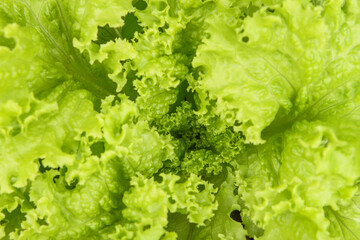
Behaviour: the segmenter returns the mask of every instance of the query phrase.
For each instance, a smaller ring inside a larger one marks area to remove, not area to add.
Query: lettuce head
[[[257,240],[359,240],[360,234],[360,0],[5,0],[0,2],[0,240],[112,240]]]

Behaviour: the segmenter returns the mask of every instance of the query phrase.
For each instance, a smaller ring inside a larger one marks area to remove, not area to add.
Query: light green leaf
[[[134,231],[133,239],[144,239],[149,238],[156,239],[160,239],[163,234],[172,239],[175,237],[175,233],[170,234],[166,232],[165,228],[168,223],[167,216],[168,212],[179,212],[187,215],[189,222],[195,223],[199,226],[203,225],[205,220],[209,219],[214,215],[213,212],[218,206],[213,195],[215,191],[211,184],[206,183],[194,175],[191,175],[184,183],[178,183],[179,177],[175,175],[167,174],[160,174],[161,181],[157,182],[152,179],[146,179],[141,176],[136,177],[132,179],[133,188],[127,193],[125,193],[123,201],[127,207],[123,212],[125,218],[129,220],[131,224],[127,226],[128,230]]]
[[[348,203],[341,206],[339,210],[335,210],[329,207],[325,208],[325,212],[328,218],[331,220],[330,231],[333,235],[338,236],[342,240],[355,240],[360,239],[360,219],[359,196],[357,192],[357,195]]]
[[[220,186],[219,190],[216,195],[216,199],[218,203],[219,207],[215,212],[215,216],[211,220],[205,227],[195,229],[191,236],[191,239],[220,239],[233,240],[237,239],[241,240],[245,240],[247,233],[244,229],[241,222],[238,222],[231,218],[232,212],[236,210],[240,212],[239,196],[234,195],[234,190],[236,186],[235,180],[236,176],[229,173],[227,178],[225,182]]]

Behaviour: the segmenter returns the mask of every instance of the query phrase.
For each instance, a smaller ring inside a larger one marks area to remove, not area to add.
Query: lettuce
[[[65,239],[159,239],[286,240],[290,239],[349,240],[360,239],[360,18],[360,2],[355,0],[158,0],[2,0],[0,4],[0,239]]]

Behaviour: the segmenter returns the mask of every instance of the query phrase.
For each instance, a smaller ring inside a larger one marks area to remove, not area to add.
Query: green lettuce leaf
[[[360,235],[359,220],[359,197],[358,192],[350,201],[344,204],[337,210],[335,210],[329,207],[325,207],[325,213],[328,218],[331,219],[331,224],[329,230],[334,236],[338,236],[341,239],[348,240],[358,239]]]
[[[360,82],[359,78],[360,6],[358,0],[243,0],[126,0],[122,1],[88,0],[6,0],[0,2],[0,239],[172,239],[243,239],[305,239],[338,240],[359,239],[359,216],[360,142]]]
[[[216,199],[219,205],[218,209],[216,210],[215,215],[211,220],[205,227],[194,229],[190,239],[221,239],[225,240],[246,239],[247,233],[243,227],[243,223],[238,221],[242,221],[240,215],[238,215],[239,219],[232,219],[231,215],[238,214],[239,210],[241,210],[240,199],[236,192],[234,195],[234,190],[237,184],[236,181],[237,175],[229,173],[225,182],[222,183],[216,195]]]
[[[127,208],[123,210],[123,216],[129,223],[118,229],[118,236],[127,236],[119,239],[176,239],[177,234],[174,232],[169,232],[165,229],[168,223],[168,212],[172,213],[177,212],[187,215],[187,218],[190,223],[194,223],[200,226],[204,225],[204,221],[209,219],[214,215],[213,211],[216,210],[218,205],[214,196],[215,190],[212,185],[205,182],[194,175],[190,175],[190,177],[183,182],[179,182],[180,177],[170,174],[161,174],[158,181],[152,179],[146,179],[140,175],[132,179],[131,183],[133,187],[124,196],[123,201]],[[170,221],[176,221],[176,219],[170,217]],[[126,234],[123,231],[131,232]]]

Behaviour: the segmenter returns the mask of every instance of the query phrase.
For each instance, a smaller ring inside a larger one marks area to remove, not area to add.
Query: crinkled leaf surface
[[[154,239],[287,240],[291,239],[350,240],[359,239],[360,119],[360,24],[360,4],[358,0],[137,0],[79,0],[2,0],[0,4],[0,239],[65,239]]]

